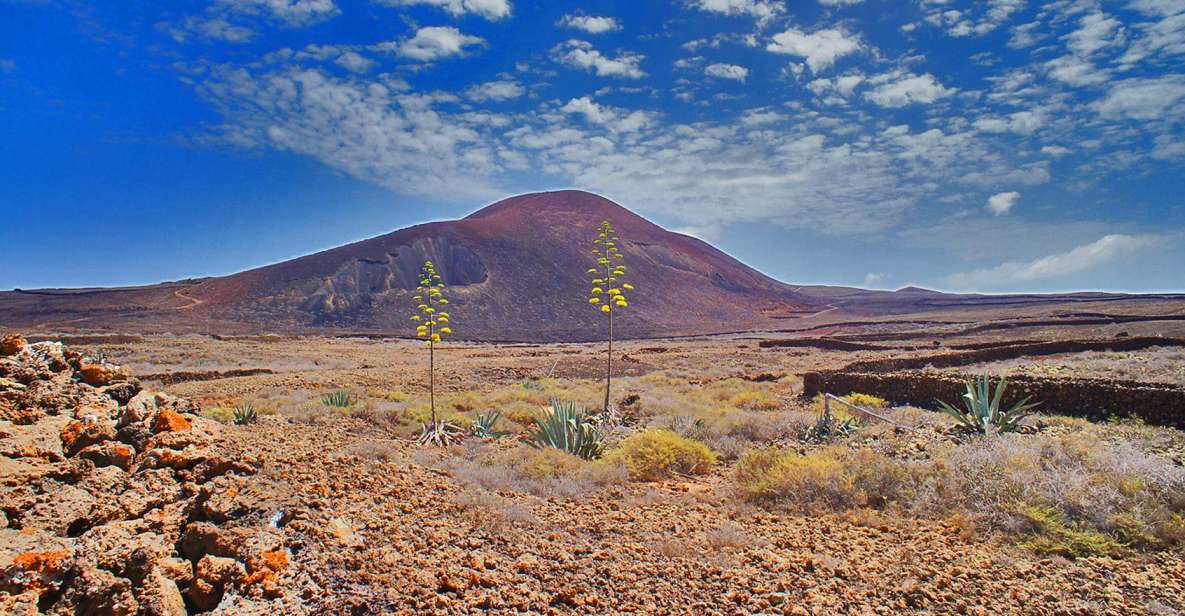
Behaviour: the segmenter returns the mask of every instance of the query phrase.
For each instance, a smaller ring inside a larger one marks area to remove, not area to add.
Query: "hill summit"
[[[729,332],[774,325],[779,319],[817,310],[816,302],[695,238],[665,230],[608,199],[585,191],[568,190],[519,195],[496,202],[462,219],[418,225],[359,242],[229,276],[136,288],[21,292],[0,301],[17,321],[66,322],[125,329],[300,331],[309,329],[406,334],[419,267],[427,260],[435,261],[450,289],[458,337],[479,340],[578,341],[603,337],[604,320],[587,302],[591,242],[602,219],[616,228],[634,291],[629,311],[619,322],[620,335],[641,337]]]

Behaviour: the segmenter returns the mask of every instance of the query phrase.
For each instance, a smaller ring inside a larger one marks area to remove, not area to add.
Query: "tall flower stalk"
[[[439,424],[435,407],[434,384],[434,352],[435,344],[452,334],[449,312],[440,309],[450,304],[444,294],[445,286],[432,261],[425,261],[420,274],[420,283],[412,300],[417,301],[416,314],[411,315],[411,320],[417,323],[416,329],[417,337],[427,340],[430,360],[429,375],[430,405],[432,426],[436,428]]]
[[[614,320],[614,313],[629,306],[625,293],[633,290],[633,285],[619,282],[626,272],[623,256],[617,248],[619,240],[609,221],[603,221],[599,228],[597,237],[594,241],[592,253],[596,259],[596,267],[588,268],[592,286],[588,302],[606,316],[608,321],[608,343],[603,411],[608,412],[609,408],[612,373],[612,351]]]

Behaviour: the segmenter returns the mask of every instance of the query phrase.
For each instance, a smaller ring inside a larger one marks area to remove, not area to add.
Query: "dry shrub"
[[[534,526],[537,522],[535,516],[527,509],[511,499],[497,495],[482,489],[468,487],[451,497],[452,502],[462,510],[473,526],[495,533],[503,531],[511,526]]]
[[[1185,534],[1182,515],[1185,511],[1185,470],[1165,457],[1141,451],[1128,442],[1102,440],[1097,430],[1090,429],[1054,435],[1002,435],[988,439],[974,439],[940,455],[927,489],[915,505],[918,509],[941,512],[964,511],[985,527],[1035,536],[1030,543],[1043,552],[1077,556],[1089,553],[1116,553],[1115,545],[1147,549],[1180,545]]]
[[[667,430],[649,429],[632,435],[623,440],[618,448],[611,450],[606,454],[604,464],[623,466],[633,480],[657,481],[679,474],[702,474],[712,469],[717,464],[718,456],[702,442],[686,438]]]
[[[767,390],[755,390],[751,389],[740,392],[732,396],[729,401],[731,405],[737,408],[749,410],[764,411],[773,411],[779,409],[783,403],[772,393]]]
[[[346,446],[342,448],[341,454],[347,456],[355,456],[367,460],[373,460],[383,462],[389,462],[396,459],[395,451],[390,442],[372,441],[359,441]]]
[[[463,483],[493,492],[514,492],[572,500],[589,496],[603,487],[623,484],[627,479],[624,470],[617,466],[590,462],[554,448],[536,449],[521,445],[508,448],[493,447],[478,443],[461,452],[461,456],[451,455],[428,461],[428,465],[447,470]]]
[[[733,522],[726,522],[719,527],[706,531],[704,535],[706,544],[715,550],[733,549],[740,550],[764,544],[761,540],[748,533],[740,525]]]
[[[736,465],[736,479],[742,495],[748,500],[758,502],[775,502],[800,511],[842,511],[857,507],[882,508],[893,502],[899,502],[911,496],[921,478],[921,469],[914,463],[897,460],[867,449],[852,450],[839,447],[829,447],[804,455],[791,451],[772,448],[748,452]]]

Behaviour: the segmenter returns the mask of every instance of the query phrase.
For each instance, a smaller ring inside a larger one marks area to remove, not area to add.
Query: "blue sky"
[[[693,233],[783,281],[895,288],[907,285],[986,292],[1097,289],[1142,291],[1185,290],[1185,3],[1175,0],[1027,2],[1023,0],[697,0],[573,3],[502,0],[217,0],[153,3],[0,0],[0,283],[0,288],[137,284],[238,271],[430,220],[456,218],[509,194],[573,186],[599,192],[671,229]]]

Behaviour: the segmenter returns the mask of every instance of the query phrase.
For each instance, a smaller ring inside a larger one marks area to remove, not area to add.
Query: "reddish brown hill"
[[[229,276],[193,282],[125,289],[0,293],[0,322],[14,326],[76,324],[91,328],[202,330],[208,331],[325,329],[406,333],[418,268],[427,258],[436,262],[451,290],[455,329],[462,338],[493,340],[582,340],[603,337],[604,321],[587,303],[585,270],[591,265],[590,240],[601,220],[609,220],[617,230],[635,291],[628,314],[619,321],[622,335],[636,337],[735,331],[774,325],[781,318],[820,310],[819,303],[748,267],[700,240],[665,230],[605,198],[579,190],[520,195],[497,202],[461,220],[420,225],[334,249]]]

